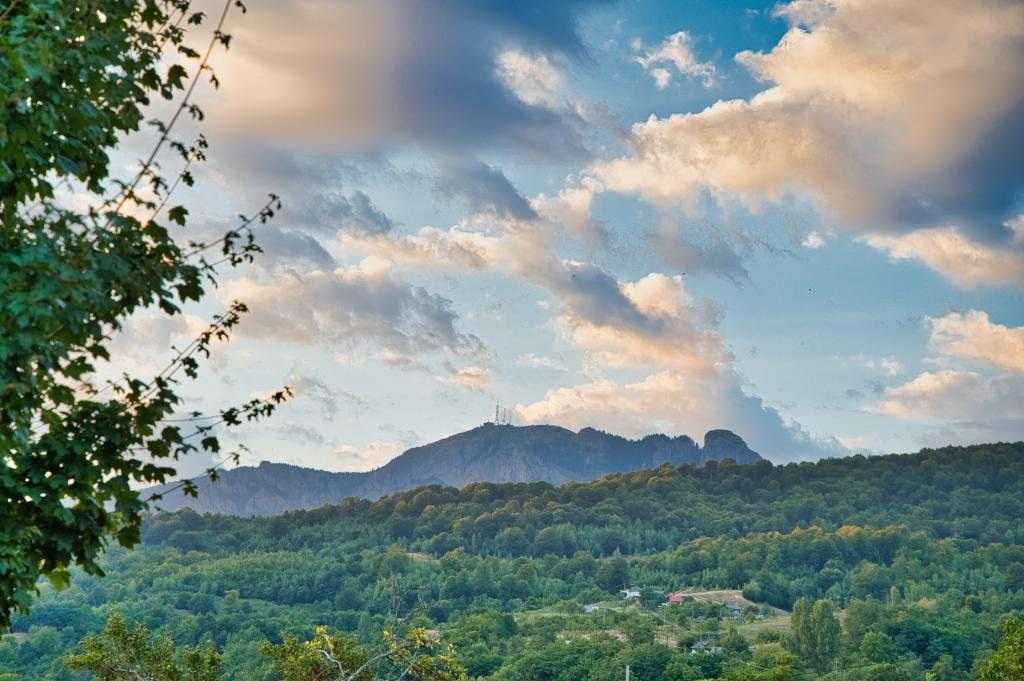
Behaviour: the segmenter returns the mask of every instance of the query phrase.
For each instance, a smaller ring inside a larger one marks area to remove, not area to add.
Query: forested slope
[[[309,637],[321,623],[372,640],[397,606],[453,643],[471,675],[507,679],[620,678],[626,660],[651,672],[641,678],[674,681],[705,678],[760,679],[758,668],[793,668],[792,680],[824,674],[784,632],[753,623],[737,626],[720,609],[691,602],[659,609],[667,593],[679,589],[739,589],[752,601],[790,610],[798,600],[830,602],[842,610],[842,635],[830,663],[851,671],[847,679],[903,678],[965,679],[996,642],[1001,616],[1024,609],[1024,443],[925,450],[917,454],[790,464],[667,466],[584,483],[474,484],[463,489],[426,487],[373,501],[349,499],[339,505],[267,518],[243,519],[183,512],[154,516],[144,529],[142,550],[111,553],[106,578],[76,577],[71,590],[48,594],[15,626],[21,640],[0,643],[0,668],[19,669],[26,679],[69,679],[58,658],[113,610],[167,632],[180,644],[210,640],[223,652],[228,679],[275,679],[258,652],[260,640],[278,640],[283,631]],[[628,583],[642,589],[641,606],[619,609],[617,591]],[[713,655],[688,652],[699,638],[712,635],[724,644]],[[605,603],[589,620],[580,612],[584,603]]]

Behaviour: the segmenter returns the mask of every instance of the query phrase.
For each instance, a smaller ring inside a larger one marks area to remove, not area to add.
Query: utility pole
[[[625,670],[625,681],[630,681],[631,673],[630,665],[627,664]]]

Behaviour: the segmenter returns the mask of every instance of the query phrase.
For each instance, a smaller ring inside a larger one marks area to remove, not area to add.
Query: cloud
[[[534,353],[524,353],[517,357],[516,362],[518,365],[531,368],[546,369],[557,371],[565,371],[567,370],[563,363],[554,358],[545,356],[540,356]]]
[[[657,89],[665,89],[671,83],[672,73],[667,67],[674,67],[675,71],[683,76],[699,80],[705,88],[712,88],[716,83],[716,69],[712,63],[699,61],[694,52],[692,36],[683,30],[669,36],[659,45],[646,51],[634,59],[654,78]],[[642,44],[636,43],[635,47],[642,50]]]
[[[531,405],[519,405],[519,417],[528,423],[549,421],[576,427],[595,424],[633,434],[659,429],[674,432],[696,432],[699,428],[733,427],[758,450],[777,458],[813,458],[843,452],[838,442],[813,438],[797,425],[786,422],[775,410],[744,392],[717,327],[720,312],[710,301],[694,298],[686,289],[682,277],[653,272],[632,281],[623,281],[596,265],[557,257],[537,226],[506,221],[505,231],[495,236],[457,229],[425,229],[412,236],[384,236],[370,240],[348,239],[348,244],[362,246],[377,257],[390,257],[404,264],[435,268],[497,269],[546,289],[552,295],[556,320],[595,369],[646,373],[648,377],[631,383],[604,380],[550,391],[545,399]]]
[[[818,231],[810,231],[804,238],[801,243],[802,247],[812,250],[816,250],[822,248],[826,243],[824,238]]]
[[[928,424],[938,430],[928,436],[930,442],[1016,440],[1024,436],[1024,328],[1013,328],[993,323],[984,311],[971,310],[966,312],[952,312],[942,317],[926,319],[930,331],[929,348],[943,357],[941,364],[954,366],[934,371],[925,371],[905,383],[886,389],[874,409],[879,413],[904,420]],[[979,370],[956,365],[956,360],[971,360]]]
[[[448,299],[397,279],[383,261],[368,259],[357,265],[328,272],[314,271],[300,275],[290,274],[269,282],[246,279],[231,281],[222,289],[224,298],[244,300],[252,309],[241,332],[253,338],[299,343],[324,343],[347,350],[359,348],[416,357],[433,352],[470,356],[481,353],[483,345],[477,337],[460,331],[456,325],[458,317]]]
[[[931,329],[930,346],[942,355],[981,361],[999,369],[1011,372],[1024,373],[1024,327],[1013,328],[990,322],[987,312],[972,310],[965,313],[952,312],[942,317],[927,319]]]
[[[289,422],[285,422],[275,428],[276,432],[280,434],[282,438],[290,442],[319,447],[327,444],[327,439],[320,430],[299,423]]]
[[[652,273],[634,282],[621,283],[609,274],[591,265],[568,261],[548,274],[547,285],[561,300],[560,321],[570,330],[573,341],[594,360],[609,367],[641,367],[654,365],[697,374],[708,374],[725,358],[720,337],[704,327],[716,317],[713,308],[693,300],[686,291],[681,277]]]
[[[498,55],[496,73],[499,80],[522,101],[528,105],[555,108],[559,105],[559,93],[564,84],[565,76],[546,55],[530,55],[517,50],[506,50]]]
[[[900,362],[893,356],[883,357],[877,358],[869,357],[861,353],[852,358],[856,363],[873,372],[879,373],[890,377],[899,375],[904,372],[904,368]]]
[[[412,234],[387,236],[342,235],[341,242],[343,247],[399,264],[422,266],[434,268],[483,269],[495,266],[502,261],[501,250],[503,243],[500,238],[457,227],[446,230],[430,227],[425,227]]]
[[[367,471],[379,468],[394,458],[403,451],[405,447],[402,442],[390,440],[375,440],[360,446],[345,444],[337,446],[333,453],[342,469],[346,471]]]
[[[1020,376],[987,376],[971,371],[944,370],[935,372],[924,372],[905,384],[888,389],[877,408],[880,413],[901,418],[939,422],[947,424],[968,423],[1001,426],[1016,423],[1018,437],[1024,430],[1024,379]]]
[[[279,2],[261,1],[233,28],[232,52],[218,71],[223,84],[215,113],[228,132],[272,141],[347,151],[364,151],[412,143],[430,149],[504,148],[545,156],[582,152],[573,118],[549,107],[543,88],[551,84],[551,74],[544,69],[548,54],[571,60],[586,56],[577,28],[581,16],[600,1],[570,0],[553,4],[536,0],[511,3],[480,3],[473,0],[428,0],[411,4],[394,0],[366,0],[321,4],[295,0]]]
[[[555,196],[538,195],[530,202],[535,211],[553,223],[563,225],[593,244],[605,244],[608,240],[607,226],[604,222],[593,217],[591,211],[594,198],[600,190],[600,185],[591,177],[583,177],[576,182],[565,187]]]
[[[96,372],[90,379],[94,384],[101,387],[104,380],[120,380],[125,373],[147,381],[163,370],[172,359],[175,353],[174,348],[183,348],[208,328],[208,322],[192,314],[187,313],[168,315],[156,309],[145,309],[135,313],[125,322],[120,330],[112,335],[109,349],[111,361],[99,359],[94,362]],[[224,343],[215,339],[210,348],[214,366],[223,360],[222,349]]]
[[[491,378],[490,372],[486,367],[478,366],[469,366],[457,368],[448,364],[448,368],[450,375],[450,380],[454,383],[468,389],[476,391],[481,391],[489,385]]]
[[[318,408],[326,420],[332,420],[340,414],[343,401],[358,410],[366,408],[366,401],[352,392],[336,388],[313,376],[293,371],[285,380],[285,384],[292,390],[293,395],[296,400],[308,400]]]
[[[729,428],[741,435],[754,449],[776,461],[810,459],[843,453],[843,447],[834,441],[815,439],[795,424],[786,424],[777,411],[742,391],[731,375],[696,378],[676,372],[662,370],[636,382],[624,383],[603,379],[579,385],[554,389],[537,402],[515,405],[516,414],[524,423],[553,423],[576,429],[596,425],[635,438],[654,432],[689,435],[699,439],[706,431],[716,428]]]
[[[298,230],[282,229],[269,223],[259,226],[256,242],[263,251],[255,261],[262,267],[272,269],[278,266],[302,265],[313,269],[328,270],[335,268],[337,264],[334,258],[315,237]]]
[[[700,112],[651,118],[632,127],[630,155],[593,164],[590,174],[608,191],[635,193],[657,203],[693,205],[707,193],[722,200],[739,199],[752,207],[793,194],[812,197],[839,226],[864,232],[898,232],[955,223],[965,234],[993,249],[1006,247],[1012,237],[1006,225],[1024,186],[1024,12],[1011,0],[865,0],[836,2],[820,0],[782,6],[779,13],[794,24],[771,52],[741,52],[736,59],[769,87],[748,100],[719,101]]]
[[[919,229],[905,235],[891,235],[875,234],[865,237],[865,241],[872,247],[887,253],[891,260],[918,260],[948,279],[963,287],[1003,284],[1024,287],[1024,250],[1014,245],[999,248],[971,240],[954,227]]]
[[[444,165],[437,183],[437,190],[445,196],[462,198],[473,213],[489,213],[512,219],[531,220],[536,218],[537,214],[528,202],[511,183],[501,170],[478,161],[453,161]]]

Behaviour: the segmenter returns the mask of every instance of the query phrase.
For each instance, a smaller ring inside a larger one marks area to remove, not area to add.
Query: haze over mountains
[[[727,430],[709,430],[701,446],[688,436],[671,437],[658,433],[635,441],[587,427],[578,432],[551,425],[516,426],[486,424],[429,444],[408,450],[385,465],[369,472],[332,472],[264,461],[255,467],[241,467],[222,472],[218,481],[198,480],[199,499],[186,497],[179,491],[169,492],[159,503],[160,508],[171,511],[190,506],[197,511],[241,516],[278,514],[290,510],[316,508],[352,496],[374,499],[418,486],[433,484],[461,487],[474,482],[520,482],[543,481],[557,484],[569,481],[590,481],[612,473],[653,468],[665,463],[677,465],[730,458],[739,463],[751,463],[762,459],[738,435]],[[152,488],[157,492],[170,486]]]

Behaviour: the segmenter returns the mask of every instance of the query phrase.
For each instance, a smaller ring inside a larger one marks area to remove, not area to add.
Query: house
[[[690,648],[690,655],[709,654],[715,655],[723,653],[723,648],[717,644],[717,642],[714,637],[705,636],[693,644]]]
[[[599,604],[596,603],[592,604],[587,604],[583,606],[584,612],[589,614],[595,612],[599,610]]]
[[[686,593],[679,591],[681,592],[673,592],[668,594],[666,601],[669,604],[681,604],[686,597]]]
[[[742,603],[731,601],[724,604],[729,615],[735,619],[743,619],[745,609]]]
[[[620,590],[626,600],[639,599],[642,591],[638,588],[631,587],[627,587],[627,588]]]

